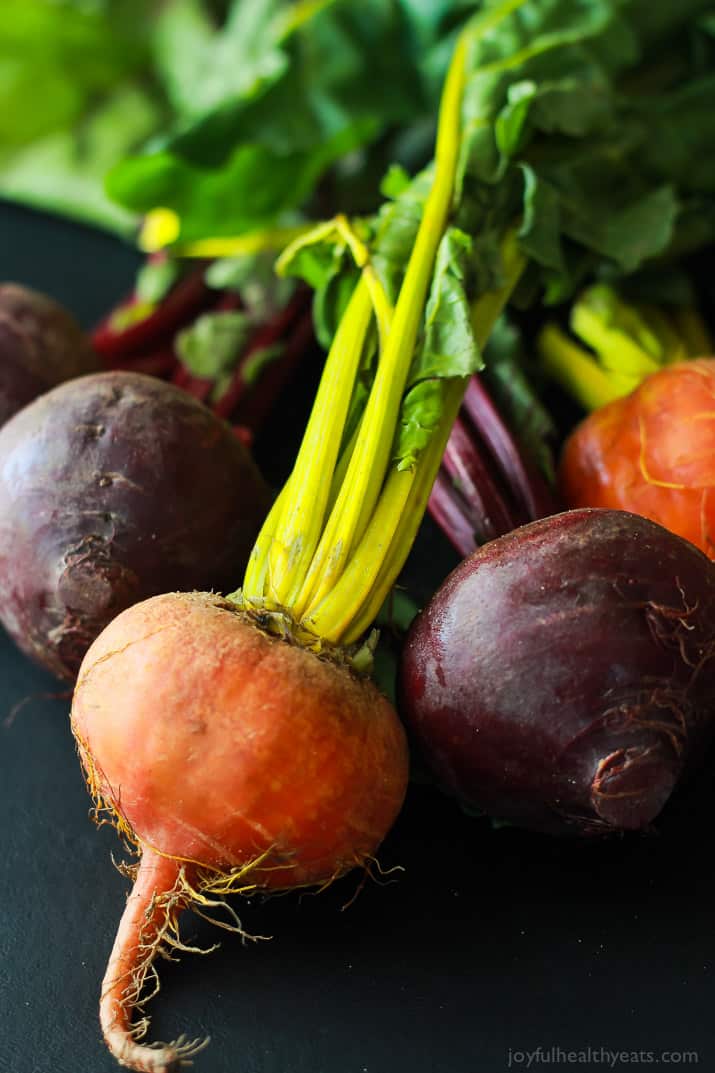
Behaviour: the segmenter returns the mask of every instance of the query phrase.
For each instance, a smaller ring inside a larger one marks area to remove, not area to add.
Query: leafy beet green
[[[367,0],[358,6],[342,0],[295,4],[284,0],[232,0],[220,8],[206,0],[98,6],[63,5],[63,18],[41,0],[11,0],[0,33],[0,74],[5,67],[16,108],[6,108],[0,191],[126,232],[139,215],[161,205],[179,213],[181,240],[240,233],[270,223],[285,211],[307,206],[320,182],[322,197],[341,199],[341,207],[375,202],[379,171],[392,155],[416,169],[428,156],[437,97],[456,31],[474,11],[489,11],[495,5],[448,0],[429,5],[413,0]],[[690,0],[657,15],[643,0],[525,0],[494,25],[475,53],[465,99],[466,128],[460,173],[467,181],[459,226],[479,238],[480,272],[496,249],[505,218],[520,209],[522,249],[541,267],[549,299],[559,300],[605,259],[625,273],[664,251],[700,245],[714,235],[711,108],[714,46],[707,19],[709,0]],[[20,48],[30,58],[19,83],[13,57]],[[547,154],[532,149],[546,135],[551,143]],[[113,206],[100,186],[106,172]]]
[[[0,195],[130,235],[134,225],[134,216],[110,200],[103,190],[104,173],[122,157],[137,148],[162,125],[167,112],[162,93],[151,81],[151,33],[156,4],[139,0],[126,0],[122,4],[49,3],[44,0],[5,0],[0,23],[0,83],[3,87],[3,107],[0,119]]]
[[[4,148],[23,145],[57,130],[65,129],[81,117],[89,99],[114,87],[121,79],[133,76],[147,61],[146,33],[153,5],[137,0],[126,0],[121,4],[82,4],[76,0],[60,5],[39,0],[5,0],[0,28],[0,70],[2,77],[4,106],[0,118],[0,144]]]
[[[679,241],[692,238],[693,191],[688,181],[678,181],[683,168],[664,170],[648,147],[664,99],[673,105],[666,126],[674,123],[673,114],[687,114],[690,81],[691,17],[704,7],[695,0],[666,19],[654,19],[640,3],[600,0],[565,5],[559,0],[513,0],[486,8],[482,17],[493,22],[488,31],[478,36],[470,52],[462,108],[462,128],[457,185],[450,228],[442,241],[418,344],[402,402],[401,420],[393,451],[398,468],[412,468],[441,417],[447,381],[481,370],[485,360],[470,321],[472,296],[503,286],[505,276],[504,239],[516,226],[519,251],[527,263],[515,299],[559,301],[571,293],[586,272],[624,276],[667,255]],[[322,225],[295,243],[281,261],[282,270],[305,278],[316,290],[315,306],[321,343],[329,340],[355,282],[355,242],[365,248],[390,304],[402,281],[433,173],[432,163],[412,179],[400,169],[389,172],[383,188],[388,200],[375,215],[353,221],[351,239],[344,226]],[[522,376],[511,398],[530,439],[542,442],[547,428],[538,407],[529,414],[531,393]],[[686,151],[710,159],[715,148],[715,124],[698,111],[692,118]],[[697,202],[715,216],[715,186],[698,183]],[[364,397],[359,380],[353,396],[353,417],[358,415]],[[518,365],[512,356],[503,361],[504,376]],[[707,231],[708,212],[699,216]],[[706,77],[697,67],[695,80]],[[539,464],[549,463],[542,450]]]
[[[111,170],[107,187],[116,200],[139,214],[161,205],[175,210],[181,218],[181,239],[188,240],[209,235],[233,234],[266,224],[282,212],[304,204],[327,169],[335,162],[430,113],[449,53],[437,64],[438,78],[427,72],[442,34],[442,20],[448,13],[462,21],[467,13],[461,4],[450,4],[431,17],[421,5],[387,0],[366,0],[358,6],[339,0],[318,4],[291,4],[281,0],[254,0],[250,5],[233,0],[224,24],[217,27],[200,3],[170,4],[159,22],[157,49],[159,72],[177,116],[163,137]]]
[[[176,340],[177,353],[183,364],[193,375],[220,381],[230,373],[235,364],[236,357],[246,346],[254,329],[251,317],[243,310],[228,310],[204,313],[179,333]]]

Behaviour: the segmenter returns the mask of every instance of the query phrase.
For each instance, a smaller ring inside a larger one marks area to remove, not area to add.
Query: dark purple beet
[[[533,522],[486,545],[457,567],[413,624],[402,655],[399,684],[401,712],[445,788],[471,806],[525,827],[553,833],[596,834],[647,827],[661,811],[680,777],[710,737],[715,723],[715,565],[691,544],[644,518],[614,510],[576,510]]]
[[[0,284],[0,426],[25,405],[41,394],[64,381],[94,371],[99,365],[88,339],[72,316],[52,299],[17,284]]]
[[[270,502],[269,492],[247,450],[224,422],[175,386],[138,373],[107,372],[81,378],[55,388],[15,415],[0,431],[0,619],[23,651],[62,678],[73,679],[89,644],[119,611],[146,597],[166,591],[235,588]]]

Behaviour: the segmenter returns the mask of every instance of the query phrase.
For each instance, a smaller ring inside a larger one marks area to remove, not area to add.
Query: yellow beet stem
[[[571,330],[595,351],[604,367],[620,375],[637,377],[639,379],[660,368],[662,353],[662,349],[658,340],[653,336],[649,336],[657,351],[657,357],[629,336],[626,331],[610,325],[604,317],[583,302],[577,302],[572,311],[571,320]]]
[[[345,242],[362,274],[333,341],[309,423],[292,476],[291,491],[286,496],[276,524],[272,524],[268,568],[261,573],[267,605],[289,607],[295,611],[319,538],[328,504],[333,505],[335,480],[327,484],[325,478],[335,469],[336,457],[347,415],[350,396],[366,341],[371,317],[375,314],[381,347],[386,342],[391,312],[386,294],[369,260],[368,248],[351,227],[346,217],[339,215],[335,219],[310,230],[311,241],[337,233]],[[316,498],[312,503],[305,493],[316,488]],[[259,542],[263,545],[267,539],[262,532]],[[337,401],[331,409],[330,402],[333,397]],[[255,586],[248,591],[259,592]],[[277,267],[281,271],[282,257]]]
[[[417,534],[451,429],[460,406],[469,379],[457,379],[446,386],[443,416],[428,445],[411,471],[391,471],[372,518],[341,579],[324,601],[304,618],[303,624],[328,641],[349,645],[355,642],[374,620],[402,569]],[[481,349],[485,346],[495,321],[501,313],[523,270],[525,260],[518,247],[516,233],[511,231],[502,244],[503,281],[500,287],[481,296],[473,305],[471,319],[476,340]]]
[[[462,34],[454,50],[440,105],[433,180],[394,310],[370,261],[370,250],[342,216],[304,236],[309,243],[337,233],[350,251],[362,273],[335,335],[304,440],[286,490],[264,526],[247,571],[242,596],[245,605],[280,610],[293,620],[296,634],[343,645],[357,639],[388,594],[406,558],[419,526],[449,433],[464,392],[466,380],[445,381],[442,416],[427,446],[410,472],[390,468],[396,426],[421,324],[438,248],[447,227],[453,200],[461,141],[461,113],[471,44],[526,0],[506,0],[473,20]],[[378,327],[379,361],[368,399],[356,432],[338,460],[351,394],[373,317]],[[475,307],[477,337],[482,346],[523,268],[514,233],[508,236],[502,252],[505,278],[499,290],[483,296]]]
[[[649,304],[632,305],[622,300],[610,286],[599,284],[587,289],[573,306],[569,324],[574,334],[592,349],[586,350],[554,324],[547,324],[540,334],[537,345],[544,370],[576,398],[588,410],[596,409],[635,390],[643,379],[665,366],[683,361],[709,351],[710,340],[696,312],[689,310],[665,310]]]
[[[603,339],[604,349],[614,349],[624,337],[635,348],[634,352],[637,361],[640,350],[660,364],[663,354],[662,324],[653,316],[651,307],[634,305],[623,301],[611,286],[601,283],[590,286],[580,296],[573,306],[571,328],[596,350],[600,352],[601,346],[599,339]],[[584,332],[579,331],[578,320],[583,315]],[[593,342],[590,337],[590,324],[594,328]]]
[[[445,227],[452,201],[460,141],[460,115],[466,68],[467,40],[463,35],[455,49],[443,92],[437,137],[435,175],[405,274],[390,327],[345,479],[319,545],[310,573],[311,580],[315,579],[308,610],[322,602],[337,582],[350,558],[357,534],[371,516],[389,463],[395,427],[421,321],[423,308],[432,273],[435,255]],[[301,592],[301,607],[305,604],[306,594]]]
[[[392,313],[390,304],[381,282],[370,262],[369,249],[353,228],[345,215],[339,214],[334,218],[317,225],[313,225],[298,232],[293,241],[286,245],[276,263],[276,270],[279,275],[283,274],[287,265],[301,248],[333,239],[336,235],[341,238],[350,251],[356,266],[360,268],[371,299],[381,341],[381,345],[384,344]]]
[[[289,495],[290,479],[280,492],[263,524],[261,531],[252,551],[246,570],[242,595],[253,594],[252,602],[274,610],[276,605],[269,599],[260,597],[267,591],[269,553],[281,515],[284,510]],[[327,511],[332,509],[345,476],[350,458],[353,452],[359,430],[358,423],[338,460],[334,471],[327,503]],[[238,598],[240,593],[234,593],[228,598]]]
[[[335,507],[345,483],[349,468],[361,431],[363,418],[361,418],[335,468],[328,501],[329,520],[305,578],[292,603],[292,610],[296,620],[304,619],[316,585],[320,579],[330,541],[334,539],[334,533],[336,513]],[[365,501],[360,511],[356,528],[356,541],[361,538],[369,520],[368,508],[372,505]],[[391,308],[387,307],[383,309],[383,327],[379,329],[381,338],[385,338],[390,325]]]
[[[246,570],[244,581],[244,591],[257,594],[264,592],[267,577],[269,553],[279,520],[284,509],[289,493],[290,482],[286,482],[265,520],[250,557]]]
[[[295,225],[297,226],[279,227],[257,230],[234,236],[218,236],[187,242],[179,242],[172,248],[172,253],[182,257],[195,258],[209,258],[236,257],[258,253],[262,251],[274,251],[279,252],[307,232],[310,225]]]
[[[322,602],[313,610],[309,610],[301,621],[311,632],[333,643],[338,643],[360,608],[367,594],[372,591],[377,577],[393,545],[400,520],[404,514],[411,489],[418,473],[416,468],[409,471],[392,471],[387,481],[361,542],[351,556],[346,569]]]
[[[400,495],[399,478],[411,477],[404,507],[400,506],[398,523],[388,552],[378,571],[373,584],[359,608],[353,610],[350,617],[342,624],[341,643],[348,645],[355,643],[374,621],[401,571],[417,535],[452,426],[459,410],[468,380],[458,380],[448,386],[444,409],[445,421],[435,433],[414,472],[392,471],[384,495],[386,500],[394,502]]]
[[[392,320],[393,310],[383,286],[370,261],[368,248],[365,244],[357,235],[346,217],[340,213],[335,220],[335,228],[339,235],[344,239],[350,250],[356,265],[361,269],[364,280],[369,292],[374,314],[377,322],[380,345],[380,351],[384,347]]]
[[[576,344],[554,323],[544,326],[538,337],[537,348],[543,369],[547,374],[568,391],[588,410],[596,409],[627,393],[638,384],[637,377],[630,380],[607,373],[586,350]]]
[[[658,365],[672,364],[679,361],[686,360],[688,356],[688,350],[686,341],[680,337],[677,328],[675,318],[657,307],[649,305],[640,306],[639,313],[649,325],[659,342]]]
[[[163,207],[157,207],[147,213],[143,221],[138,237],[139,248],[146,253],[154,253],[174,243],[179,237],[181,226],[180,218],[174,210]]]
[[[280,606],[288,606],[288,596],[307,570],[320,536],[333,473],[344,429],[350,398],[372,313],[370,297],[366,282],[361,278],[356,287],[333,340],[308,424],[290,481],[290,489],[269,549],[269,598]]]

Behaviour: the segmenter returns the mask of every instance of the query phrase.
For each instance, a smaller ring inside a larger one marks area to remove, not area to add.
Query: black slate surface
[[[715,1031],[711,1009],[715,986],[715,872],[711,836],[715,807],[708,765],[696,789],[673,807],[656,834],[595,845],[551,841],[469,818],[430,787],[412,787],[405,811],[379,856],[385,869],[401,864],[405,872],[365,887],[345,911],[360,879],[351,876],[319,896],[289,896],[240,907],[245,928],[274,939],[245,946],[229,935],[211,957],[185,956],[179,964],[161,965],[163,989],[152,1005],[152,1038],[171,1038],[184,1031],[212,1036],[210,1047],[195,1060],[196,1073],[494,1073],[511,1068],[602,1070],[654,1066],[715,1070]],[[10,1073],[109,1073],[117,1067],[104,1051],[96,1018],[98,987],[128,887],[109,860],[117,844],[112,831],[94,829],[67,722],[69,698],[0,636],[0,1071]],[[10,206],[0,206],[0,276],[44,289],[73,309],[88,326],[130,285],[136,259],[132,251],[101,235]],[[425,593],[453,561],[440,537],[426,526],[407,575],[412,587]],[[264,440],[258,454],[276,480],[287,457]],[[282,427],[302,421],[298,392],[283,402]],[[189,918],[185,934],[207,944],[213,938],[207,925]]]

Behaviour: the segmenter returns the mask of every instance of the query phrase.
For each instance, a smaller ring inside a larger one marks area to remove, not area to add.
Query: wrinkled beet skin
[[[95,371],[98,367],[98,361],[87,338],[71,315],[61,306],[48,297],[16,284],[0,284],[0,426],[25,405],[41,394],[66,380]]]
[[[269,492],[248,452],[225,424],[200,403],[173,386],[144,375],[112,371],[81,378],[55,388],[18,413],[0,431],[0,620],[24,652],[60,677],[73,680],[88,646],[117,613],[139,600],[170,590],[217,589],[235,588],[270,502]]]
[[[584,509],[533,522],[483,547],[453,572],[411,628],[403,654],[399,686],[401,711],[444,787],[470,805],[524,827],[552,833],[599,834],[648,826],[661,810],[681,774],[711,735],[715,714],[715,567],[699,550],[654,523],[626,512]]]

